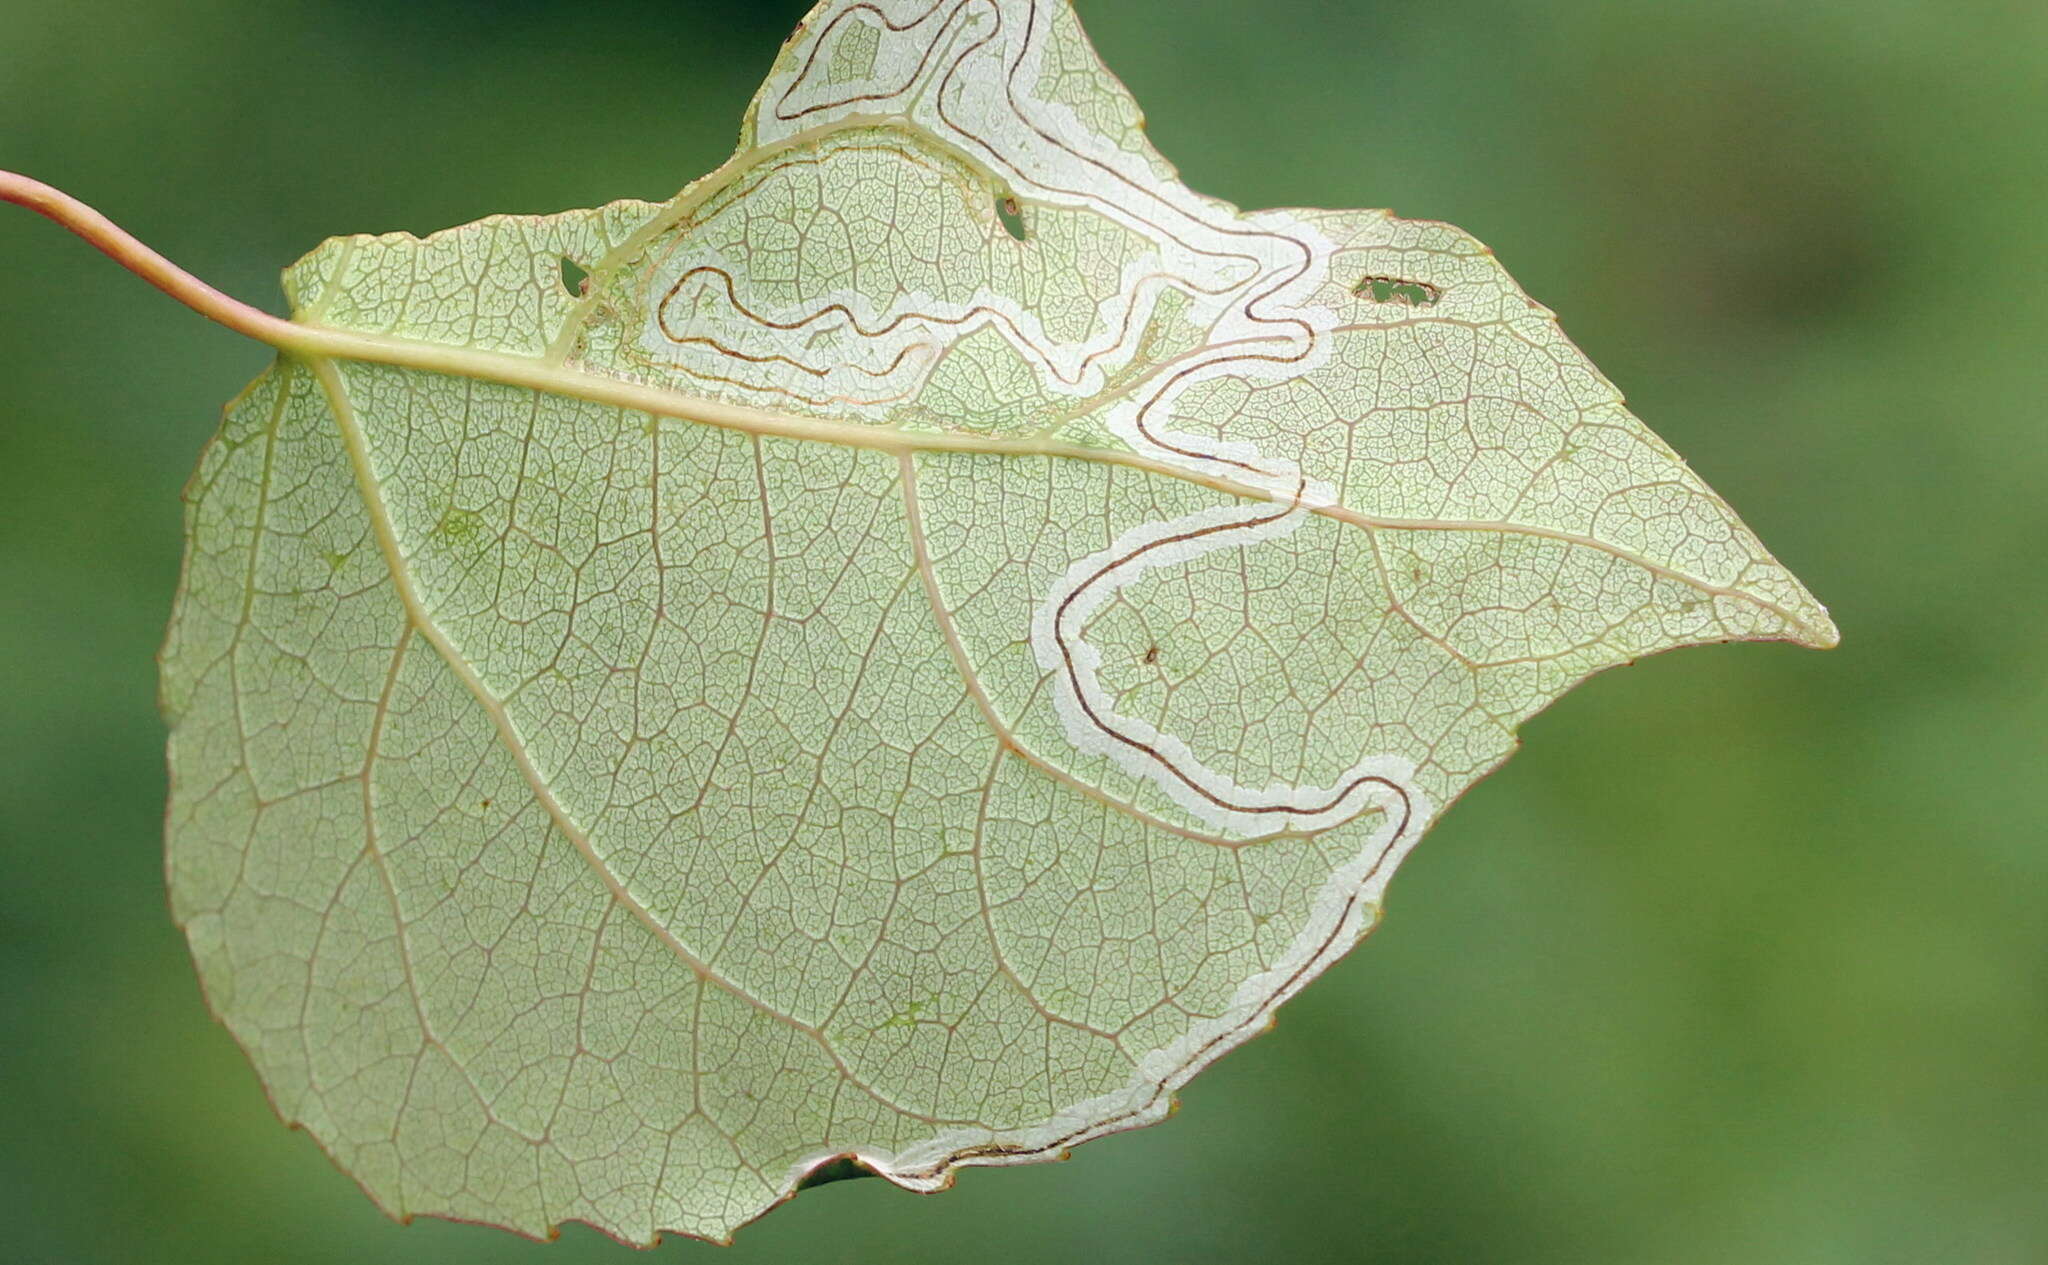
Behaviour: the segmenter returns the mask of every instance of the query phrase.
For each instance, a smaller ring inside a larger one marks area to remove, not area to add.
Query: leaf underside
[[[1747,638],[1833,644],[1827,615],[1469,236],[1376,211],[1239,211],[1180,186],[1063,2],[827,1],[798,28],[748,113],[735,159],[673,200],[327,243],[286,274],[300,324],[362,335],[363,358],[288,352],[232,406],[189,492],[187,571],[162,663],[171,735],[170,888],[210,997],[273,1095],[387,1211],[486,1221],[538,1236],[573,1218],[637,1244],[670,1230],[720,1241],[834,1161],[935,1190],[961,1165],[1024,1162],[1163,1117],[1179,1084],[1266,1024],[1276,1006],[1371,929],[1392,870],[1440,810],[1512,752],[1516,725],[1593,671],[1674,646]]]

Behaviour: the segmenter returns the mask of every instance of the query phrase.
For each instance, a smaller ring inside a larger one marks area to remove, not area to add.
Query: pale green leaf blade
[[[1512,751],[1515,725],[1594,670],[1675,646],[1743,638],[1833,644],[1826,614],[1471,238],[1380,212],[1238,211],[1181,187],[1064,4],[1013,0],[957,6],[830,0],[785,47],[747,119],[736,159],[671,202],[488,220],[432,237],[338,238],[286,277],[306,338],[232,408],[193,485],[187,575],[163,663],[172,734],[171,890],[215,1009],[245,1045],[284,1117],[306,1126],[385,1209],[495,1222],[537,1236],[572,1218],[637,1243],[671,1230],[719,1240],[845,1154],[911,1189],[942,1187],[960,1164],[1026,1162],[1165,1115],[1177,1086],[1245,1038],[1376,922],[1387,880],[1435,815]]]

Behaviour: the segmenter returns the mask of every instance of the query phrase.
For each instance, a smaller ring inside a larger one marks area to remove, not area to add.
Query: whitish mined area
[[[1025,1162],[1164,1116],[1178,1085],[1267,1023],[1275,1007],[1372,928],[1391,872],[1438,812],[1513,750],[1515,726],[1592,671],[1677,645],[1749,638],[1832,644],[1827,616],[1474,241],[1452,228],[1374,212],[1240,211],[1182,187],[1064,5],[1047,0],[828,0],[781,51],[730,163],[670,201],[328,243],[287,274],[298,323],[348,334],[360,355],[294,348],[232,407],[191,488],[187,577],[163,662],[171,738],[170,883],[211,1000],[274,1096],[385,1209],[495,1222],[537,1236],[572,1218],[638,1243],[670,1230],[721,1240],[840,1155],[916,1190],[943,1187],[959,1165]]]

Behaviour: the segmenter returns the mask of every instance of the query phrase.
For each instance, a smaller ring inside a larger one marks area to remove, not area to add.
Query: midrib
[[[1274,491],[1135,453],[1059,442],[1041,437],[1007,438],[963,432],[928,432],[805,416],[728,402],[548,363],[542,358],[444,345],[293,321],[268,338],[282,351],[311,359],[359,361],[496,383],[744,433],[858,448],[899,456],[927,452],[1088,461],[1185,481],[1240,499],[1287,504],[1291,498]],[[1595,537],[1545,527],[1501,521],[1385,517],[1366,514],[1344,505],[1312,503],[1303,508],[1368,531],[1479,531],[1536,537],[1591,548],[1712,596],[1745,602],[1778,617],[1789,629],[1815,636],[1806,619],[1758,594],[1695,577]]]

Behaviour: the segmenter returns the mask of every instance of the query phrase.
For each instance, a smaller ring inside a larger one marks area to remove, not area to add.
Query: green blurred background
[[[1377,0],[1082,0],[1083,18],[1193,186],[1247,205],[1390,206],[1474,231],[1837,614],[1846,644],[1827,656],[1767,645],[1688,651],[1600,677],[1528,727],[1529,749],[1452,813],[1407,866],[1377,937],[1284,1010],[1279,1027],[1201,1077],[1170,1124],[1084,1146],[1068,1164],[965,1173],[952,1193],[922,1199],[870,1180],[814,1189],[742,1234],[724,1262],[959,1260],[1549,1262],[2048,1262],[2048,446],[2041,405],[2048,382],[2048,7],[2032,0]],[[178,569],[179,488],[224,401],[268,356],[153,294],[47,224],[8,209],[0,220],[0,1261],[622,1261],[626,1251],[579,1227],[550,1248],[477,1227],[388,1224],[306,1137],[280,1128],[232,1041],[207,1019],[159,883],[160,739],[151,662]],[[275,271],[326,236],[666,195],[725,156],[741,109],[803,3],[759,0],[0,0],[0,163],[66,186],[224,290],[276,306]],[[682,1240],[661,1254],[710,1261],[720,1249]]]

